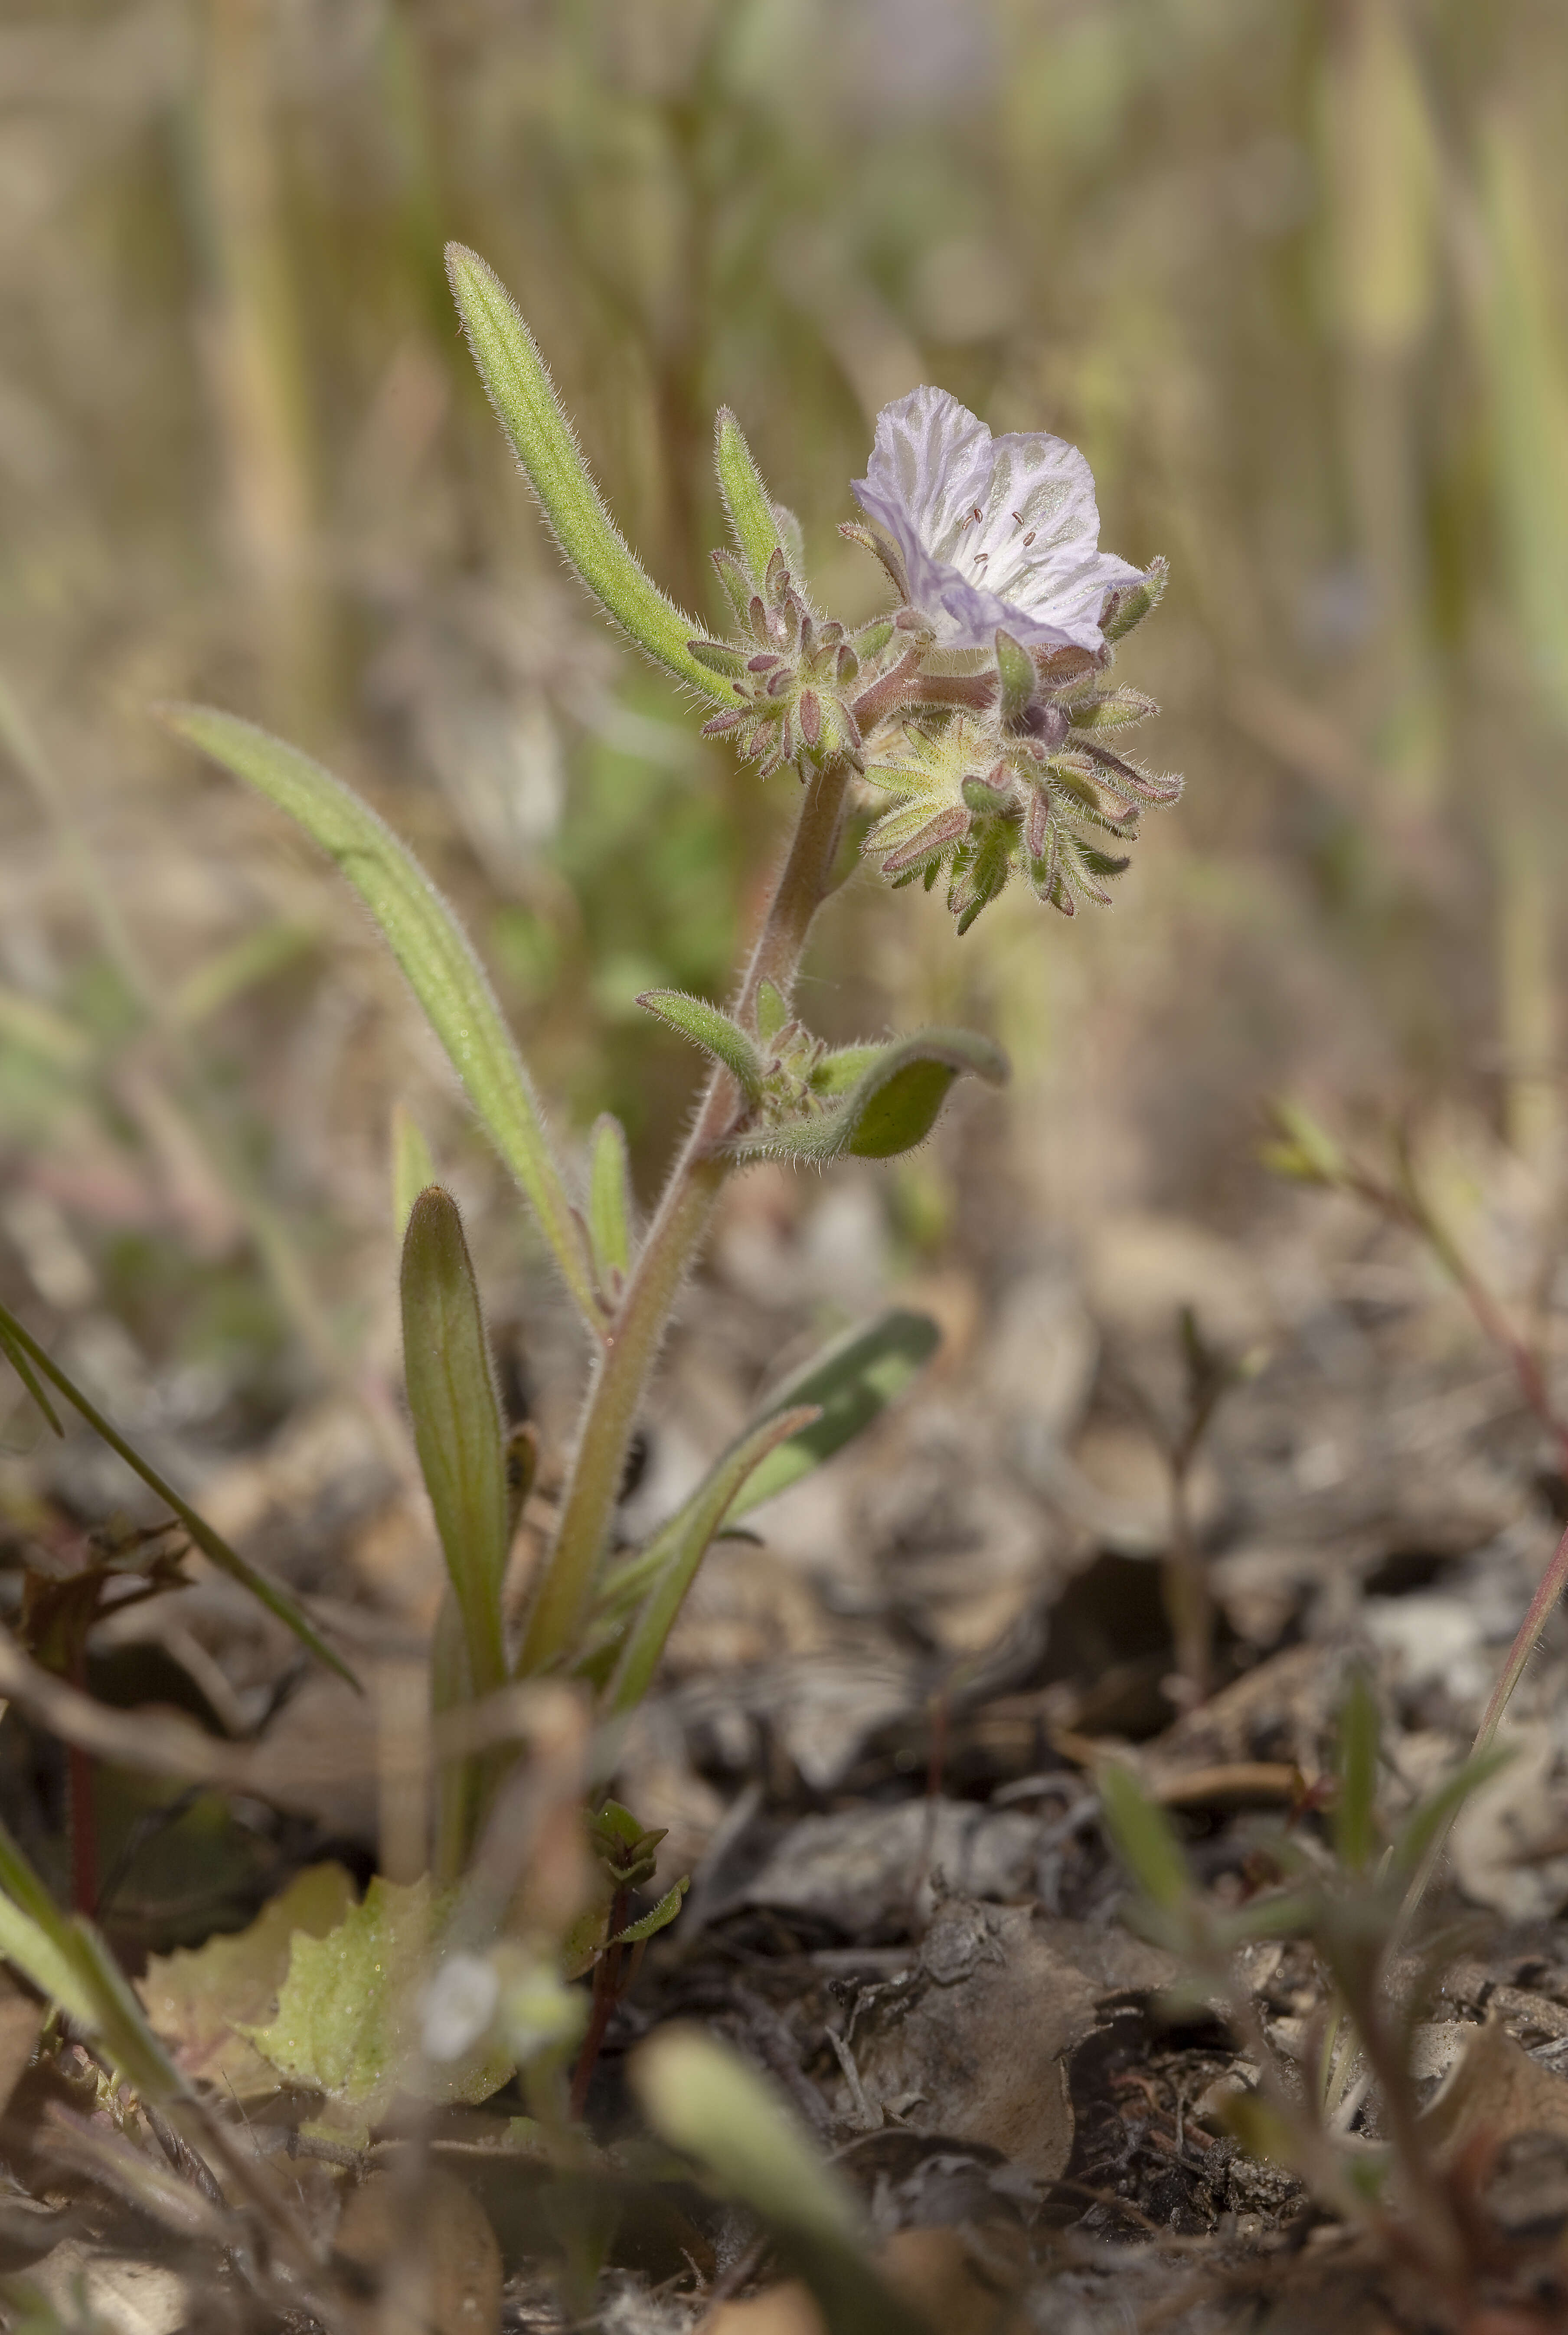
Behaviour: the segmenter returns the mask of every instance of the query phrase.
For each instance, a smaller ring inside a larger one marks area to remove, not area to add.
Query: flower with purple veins
[[[1104,645],[1100,622],[1108,595],[1118,586],[1143,581],[1143,571],[1099,548],[1099,519],[1089,464],[1079,451],[1048,433],[1009,433],[997,438],[948,392],[924,385],[882,409],[866,477],[852,484],[860,507],[888,539],[895,576],[910,606],[929,624],[939,650],[991,650],[1000,627],[1030,650],[1073,645],[1096,654]]]

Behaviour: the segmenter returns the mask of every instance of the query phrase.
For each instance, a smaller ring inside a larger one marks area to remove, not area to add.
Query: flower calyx
[[[969,1032],[933,1029],[895,1042],[830,1049],[792,1015],[779,991],[765,980],[758,995],[754,1031],[702,1001],[670,992],[645,993],[639,1002],[730,1069],[741,1090],[745,1109],[720,1148],[735,1160],[774,1158],[819,1165],[846,1153],[868,1158],[895,1157],[925,1138],[955,1078],[968,1073],[999,1084],[1009,1075],[1005,1058],[990,1041]]]
[[[1181,780],[1146,771],[1103,742],[1106,733],[1130,726],[1157,711],[1152,699],[1128,688],[1097,688],[1098,663],[1056,677],[1060,657],[1033,654],[1003,629],[998,630],[994,701],[982,713],[915,712],[866,758],[866,778],[895,800],[867,833],[864,847],[896,887],[921,878],[929,890],[945,869],[949,905],[962,934],[1017,873],[1046,902],[1070,916],[1081,899],[1108,906],[1108,880],[1124,870],[1129,860],[1096,839],[1134,840],[1143,809],[1176,800]]]
[[[736,554],[721,548],[711,555],[735,614],[737,633],[729,642],[699,637],[689,644],[691,654],[702,665],[728,680],[740,703],[712,717],[702,728],[703,737],[732,735],[743,757],[759,761],[764,778],[789,762],[796,765],[802,779],[831,759],[845,754],[858,758],[863,741],[848,698],[861,674],[862,649],[839,622],[818,616],[794,579],[780,547],[775,547],[759,583]]]

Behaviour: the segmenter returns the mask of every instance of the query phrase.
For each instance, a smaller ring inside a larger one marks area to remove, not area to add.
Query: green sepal
[[[624,1129],[613,1115],[603,1114],[595,1120],[589,1138],[590,1160],[588,1224],[591,1248],[601,1290],[611,1303],[617,1302],[631,1262],[631,1200],[628,1150]]]
[[[698,663],[716,674],[731,681],[739,679],[746,671],[746,655],[742,650],[728,644],[715,642],[705,637],[695,637],[688,644],[692,654]]]
[[[360,1691],[360,1682],[351,1666],[331,1648],[287,1591],[250,1565],[164,1479],[115,1429],[4,1305],[0,1305],[0,1345],[53,1425],[59,1425],[37,1381],[46,1380],[172,1513],[189,1538],[216,1567],[244,1586],[317,1658]]]
[[[753,586],[743,562],[726,547],[712,549],[710,555],[730,606],[737,627],[745,632],[750,629],[750,606]]]
[[[772,500],[770,507],[779,541],[792,576],[802,589],[805,569],[805,544],[802,526],[795,512],[782,502]]]
[[[760,983],[756,1005],[756,1019],[758,1032],[764,1043],[770,1043],[790,1019],[789,1007],[782,993],[771,980],[765,978]]]
[[[1064,708],[1073,731],[1097,731],[1130,727],[1159,712],[1158,702],[1143,693],[1129,687],[1118,687],[1070,702]]]
[[[706,697],[723,695],[686,645],[699,628],[648,576],[615,525],[591,476],[531,334],[498,276],[479,256],[454,242],[447,247],[447,270],[470,350],[495,411],[565,556],[610,616],[652,657]]]
[[[1009,1074],[1005,1055],[990,1041],[970,1032],[933,1029],[878,1048],[847,1093],[825,1111],[771,1127],[763,1125],[742,1130],[726,1148],[737,1158],[772,1158],[819,1165],[843,1155],[879,1158],[894,1157],[915,1147],[929,1134],[952,1083],[960,1075],[972,1074],[1001,1085]]]
[[[754,1105],[760,1100],[765,1065],[752,1038],[737,1022],[707,1001],[677,991],[660,990],[643,993],[635,1002],[693,1042],[731,1071],[749,1102]]]
[[[734,413],[727,407],[720,407],[715,421],[715,462],[721,495],[740,553],[755,580],[764,577],[775,549],[783,551],[787,563],[792,565],[768,491]]]
[[[1099,626],[1108,644],[1121,640],[1150,614],[1163,596],[1168,578],[1168,564],[1163,557],[1157,557],[1138,582],[1118,587],[1109,596]]]
[[[1004,629],[998,629],[994,637],[1000,686],[999,711],[1004,728],[1014,729],[1020,727],[1037,690],[1039,676],[1031,655]]]
[[[508,1553],[509,1507],[503,1426],[475,1278],[456,1204],[441,1187],[432,1185],[420,1195],[411,1211],[403,1249],[401,1286],[405,1377],[416,1448],[452,1586],[461,1613],[473,1691],[479,1696],[499,1690],[508,1677],[500,1600]]]

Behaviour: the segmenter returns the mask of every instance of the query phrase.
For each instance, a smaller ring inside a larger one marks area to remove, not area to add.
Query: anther
[[[1024,536],[1022,547],[1026,548],[1030,547],[1035,539],[1037,530],[1031,529]]]

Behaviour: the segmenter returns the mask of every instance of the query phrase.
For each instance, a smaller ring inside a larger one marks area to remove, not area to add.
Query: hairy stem
[[[741,1108],[735,1082],[727,1070],[716,1071],[666,1187],[596,1364],[556,1537],[537,1579],[526,1620],[518,1674],[532,1674],[559,1664],[571,1652],[586,1620],[620,1488],[627,1449],[677,1295],[707,1230],[731,1163],[715,1149],[733,1130]],[[828,891],[843,817],[850,765],[837,760],[808,780],[794,836],[741,984],[736,1012],[750,1022],[764,979],[789,996],[812,920]]]

